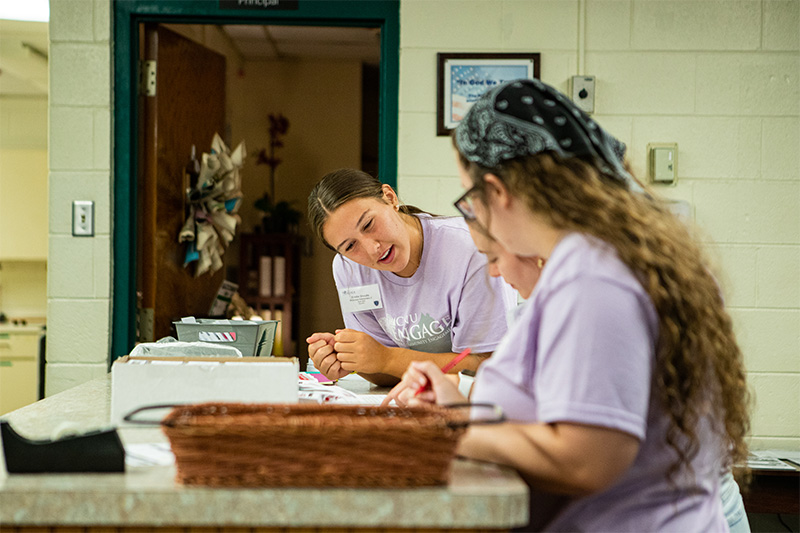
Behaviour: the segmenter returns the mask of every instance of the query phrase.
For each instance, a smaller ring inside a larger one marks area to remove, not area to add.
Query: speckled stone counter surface
[[[317,526],[345,528],[419,528],[506,529],[526,524],[528,516],[528,489],[514,472],[492,465],[456,460],[449,485],[444,487],[407,489],[218,489],[183,486],[174,482],[174,467],[127,467],[125,474],[7,474],[4,461],[0,470],[0,526],[26,525],[175,527],[182,526],[312,527]],[[23,436],[34,439],[50,438],[54,430],[65,423],[71,423],[82,432],[109,426],[111,376],[86,383],[8,414],[4,418]],[[149,428],[119,429],[124,444],[167,441],[160,430]]]

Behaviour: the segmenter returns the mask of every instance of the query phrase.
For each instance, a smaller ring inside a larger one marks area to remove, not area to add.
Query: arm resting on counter
[[[603,490],[616,481],[632,464],[639,450],[639,440],[631,435],[617,430],[569,423],[533,424],[503,423],[497,426],[471,426],[459,444],[458,453],[465,457],[507,465],[517,470],[535,488],[553,493],[580,496]]]

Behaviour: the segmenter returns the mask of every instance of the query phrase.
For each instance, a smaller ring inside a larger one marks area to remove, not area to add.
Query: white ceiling
[[[339,59],[356,60],[377,65],[380,57],[380,28],[343,27],[226,25],[213,27],[220,31],[242,60],[247,61],[270,60],[302,60]],[[42,22],[0,20],[0,95],[46,96],[48,91],[48,23]]]

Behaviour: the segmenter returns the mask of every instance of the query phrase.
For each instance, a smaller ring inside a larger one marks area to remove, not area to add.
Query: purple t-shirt
[[[337,255],[333,262],[334,279],[340,296],[343,290],[372,285],[378,285],[382,303],[382,308],[353,312],[342,311],[346,327],[367,333],[386,346],[408,348],[428,353],[459,352],[469,346],[475,353],[492,352],[507,331],[506,310],[516,305],[516,292],[500,278],[492,278],[488,275],[486,258],[476,250],[464,220],[459,217],[432,217],[421,213],[424,243],[420,266],[410,278],[400,277],[390,272],[371,269]]]
[[[677,487],[670,485],[665,473],[676,457],[666,443],[667,415],[650,391],[659,323],[651,300],[635,277],[607,244],[580,234],[568,234],[556,246],[531,297],[525,303],[500,346],[480,368],[475,380],[472,401],[499,404],[510,420],[537,423],[566,422],[611,428],[633,435],[640,440],[640,450],[633,464],[614,485],[601,492],[571,500],[554,516],[544,518],[549,531],[727,531],[718,492],[721,444],[706,418],[698,429],[701,450],[692,462],[694,477],[682,470],[676,479]],[[537,494],[531,497],[531,514],[535,522],[543,522],[537,514]],[[542,494],[541,502],[551,499]]]

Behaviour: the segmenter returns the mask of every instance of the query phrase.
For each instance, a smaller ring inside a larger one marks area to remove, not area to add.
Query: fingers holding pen
[[[431,361],[413,361],[403,375],[400,383],[391,390],[381,405],[387,405],[392,399],[400,406],[437,403],[437,397],[435,388],[425,389],[428,384],[432,384],[444,378],[443,372]]]
[[[429,400],[441,405],[446,404],[461,403],[467,401],[467,398],[460,393],[458,389],[458,377],[454,375],[446,374],[432,361],[413,361],[409,367],[412,378],[416,380],[413,384],[421,386],[413,390],[414,398],[424,401]],[[425,379],[424,383],[415,373],[416,372],[423,375]],[[410,392],[403,393],[407,396]]]

